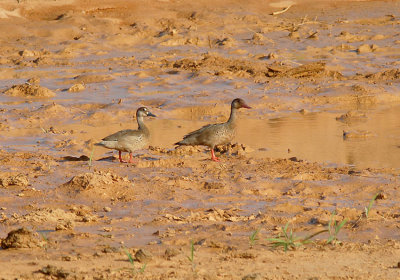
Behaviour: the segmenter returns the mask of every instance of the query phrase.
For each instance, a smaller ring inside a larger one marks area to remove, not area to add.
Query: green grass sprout
[[[253,232],[252,233],[249,237],[250,248],[251,247],[253,247],[255,243],[259,238],[258,235],[261,230],[261,227],[258,228],[258,229]]]
[[[194,261],[194,253],[195,251],[193,239],[192,241],[191,239],[190,256],[187,256],[188,260],[191,262],[192,268],[193,273],[196,274],[195,267],[196,269],[196,265]]]
[[[347,223],[347,220],[345,219],[343,220],[338,224],[335,219],[334,221],[334,215],[335,217],[336,213],[337,212],[333,211],[328,226],[329,238],[328,238],[326,243],[328,244],[332,244],[341,243],[338,240],[337,236],[342,227]]]
[[[278,237],[266,239],[271,242],[273,247],[283,247],[283,248],[285,252],[289,249],[295,249],[295,248],[303,245],[302,241],[301,243],[301,238],[296,236],[297,235],[293,234],[293,229],[288,230],[289,222],[281,229],[281,232],[276,236]]]
[[[193,264],[194,260],[194,250],[195,252],[194,243],[195,242],[191,241],[191,249],[190,256],[188,256],[188,260]]]
[[[92,166],[92,160],[94,152],[94,147],[92,147],[91,154],[90,156],[88,166],[89,164],[89,170]]]
[[[133,274],[136,274],[136,271],[134,263],[134,259],[132,255],[127,249],[128,248],[123,248],[125,252],[128,257],[128,259],[131,265]],[[138,271],[139,273],[143,273],[145,271],[147,264],[144,264]]]
[[[372,207],[377,198],[380,194],[380,192],[376,193],[372,199],[370,201],[368,207],[365,207],[364,212],[366,218],[368,219],[369,214]]]
[[[147,263],[146,263],[140,268],[139,273],[144,273],[145,269],[146,269]]]
[[[347,222],[346,218],[338,224],[335,219],[334,221],[335,211],[333,211],[327,228],[324,229],[311,234],[305,237],[297,236],[293,233],[293,229],[292,226],[289,230],[289,222],[284,226],[276,237],[266,239],[271,243],[272,247],[282,247],[286,253],[290,249],[294,250],[298,247],[303,246],[309,243],[313,242],[312,238],[323,233],[328,232],[330,237],[326,240],[326,244],[333,244],[340,243],[337,236],[341,229]]]

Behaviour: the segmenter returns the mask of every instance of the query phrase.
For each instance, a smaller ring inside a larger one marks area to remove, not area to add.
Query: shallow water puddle
[[[252,119],[246,114],[241,114],[239,121],[235,142],[244,144],[253,150],[248,156],[280,158],[296,157],[307,161],[332,164],[345,164],[354,165],[361,168],[400,168],[400,125],[398,121],[400,117],[399,107],[394,107],[389,109],[365,111],[357,117],[353,117],[344,121],[337,120],[341,113],[322,112],[318,113],[294,113],[278,118],[261,120]],[[185,134],[213,121],[202,121],[175,119],[165,119],[161,116],[147,121],[152,133],[151,145],[172,149],[174,143],[180,140]],[[79,124],[65,125],[64,129],[76,129],[85,133],[78,133],[73,136],[77,142],[85,142],[91,138],[96,141],[107,135],[119,130],[129,128],[136,128],[136,123],[111,124],[104,127],[84,126]],[[30,138],[23,129],[0,138],[3,147],[11,149],[18,147],[27,150],[38,150],[37,140],[44,140],[47,134],[40,138],[29,130]],[[95,148],[95,158],[105,154],[108,150]],[[47,145],[53,145],[45,140],[41,145],[45,150]],[[345,131],[347,137],[343,136]]]
[[[252,155],[264,157],[281,158],[295,157],[309,161],[337,164],[345,164],[354,165],[361,168],[369,167],[376,168],[400,168],[400,125],[398,121],[400,117],[400,111],[397,106],[387,110],[371,111],[364,116],[353,118],[350,122],[336,120],[342,114],[336,113],[310,113],[306,114],[294,113],[284,117],[274,119],[262,120],[248,119],[242,115],[239,122],[236,141],[244,144],[253,149]],[[162,120],[158,119],[151,122],[154,138],[153,144],[164,147],[168,147],[186,133],[205,124],[204,122],[199,122],[175,120]],[[345,131],[347,137],[343,137]]]
[[[241,129],[238,134],[238,141],[255,148],[267,148],[261,154],[273,157],[294,157],[311,161],[354,165],[359,167],[390,168],[400,168],[400,126],[398,122],[400,115],[398,107],[387,110],[368,113],[366,117],[361,117],[351,122],[343,122],[335,119],[341,114],[326,113],[294,114],[286,117],[261,121],[241,121]],[[347,137],[342,136],[346,132]]]

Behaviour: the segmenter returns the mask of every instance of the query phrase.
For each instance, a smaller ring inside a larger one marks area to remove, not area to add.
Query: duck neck
[[[144,120],[142,116],[137,116],[138,129],[141,130],[147,130],[147,128],[145,124],[144,125]]]
[[[237,109],[233,107],[231,107],[231,111],[230,116],[227,122],[228,124],[229,122],[229,124],[234,126],[236,124],[237,114]]]

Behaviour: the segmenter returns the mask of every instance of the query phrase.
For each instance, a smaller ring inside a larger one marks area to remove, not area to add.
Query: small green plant
[[[258,235],[261,230],[261,227],[257,229],[253,232],[252,233],[249,237],[249,239],[250,247],[253,247],[254,246],[256,241],[259,239]]]
[[[128,257],[128,259],[131,265],[133,274],[136,274],[136,271],[134,263],[134,259],[132,255],[127,249],[128,248],[124,248],[124,250],[126,254]],[[144,264],[138,271],[139,273],[143,273],[144,272],[147,265],[148,264]]]
[[[280,233],[275,238],[271,238],[267,239],[273,247],[283,247],[285,253],[289,249],[296,249],[296,248],[312,242],[312,238],[322,233],[328,232],[330,237],[326,240],[326,244],[333,244],[340,243],[337,236],[342,228],[347,222],[346,218],[339,223],[338,224],[335,219],[334,221],[334,217],[337,213],[333,211],[327,228],[314,233],[309,235],[305,237],[299,237],[294,234],[292,227],[289,231],[289,222],[282,228]]]
[[[364,211],[358,218],[355,222],[353,222],[352,228],[356,228],[360,223],[364,217],[368,220],[369,215],[372,207],[375,202],[381,194],[381,192],[379,192],[374,195],[374,196],[370,201],[368,206],[364,207]]]
[[[125,248],[124,249],[124,250],[127,256],[128,256],[129,261],[133,267],[134,265],[134,260],[130,252]]]
[[[366,218],[368,219],[369,213],[375,201],[380,194],[380,192],[379,192],[377,193],[376,193],[372,199],[370,201],[368,207],[365,207],[364,212]]]
[[[194,247],[194,243],[195,242],[191,241],[191,249],[190,256],[188,256],[188,260],[192,263],[194,262],[194,253],[195,249]]]
[[[144,273],[145,269],[146,269],[147,263],[146,263],[140,268],[139,273]]]
[[[333,211],[328,226],[329,237],[326,242],[326,244],[330,244],[341,243],[338,240],[337,236],[342,227],[346,224],[347,220],[345,219],[343,220],[338,224],[335,219],[334,221],[334,215],[335,217],[336,213],[337,212]]]
[[[303,245],[309,241],[302,240],[302,238],[297,236],[293,234],[293,229],[291,228],[288,232],[289,221],[281,230],[277,237],[266,239],[271,242],[273,247],[283,247],[283,248],[285,252],[289,249],[295,249],[295,248]]]
[[[190,262],[191,262],[192,266],[192,271],[195,271],[195,266],[196,266],[194,262],[194,251],[195,253],[194,243],[192,239],[191,241],[190,256],[187,257]]]

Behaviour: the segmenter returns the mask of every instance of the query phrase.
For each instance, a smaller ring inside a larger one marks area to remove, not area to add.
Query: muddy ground
[[[400,126],[398,122],[400,103],[400,1],[284,1],[181,1],[175,0],[143,1],[3,0],[0,4],[0,234],[0,279],[376,279],[396,279],[400,278],[399,167]],[[220,163],[210,161],[209,151],[203,147],[173,148],[185,133],[209,123],[227,120],[231,99],[244,98],[253,109],[241,111],[237,138],[233,145],[219,149]],[[137,128],[133,114],[139,106],[146,106],[158,117],[145,119],[152,133],[151,148],[135,153],[137,164],[119,164],[117,153],[92,145],[104,137],[123,128]],[[296,248],[273,247],[270,239],[279,235],[286,224],[293,231]],[[345,223],[336,236],[333,226]],[[325,231],[307,240],[307,235]],[[271,15],[288,7],[284,13]]]

